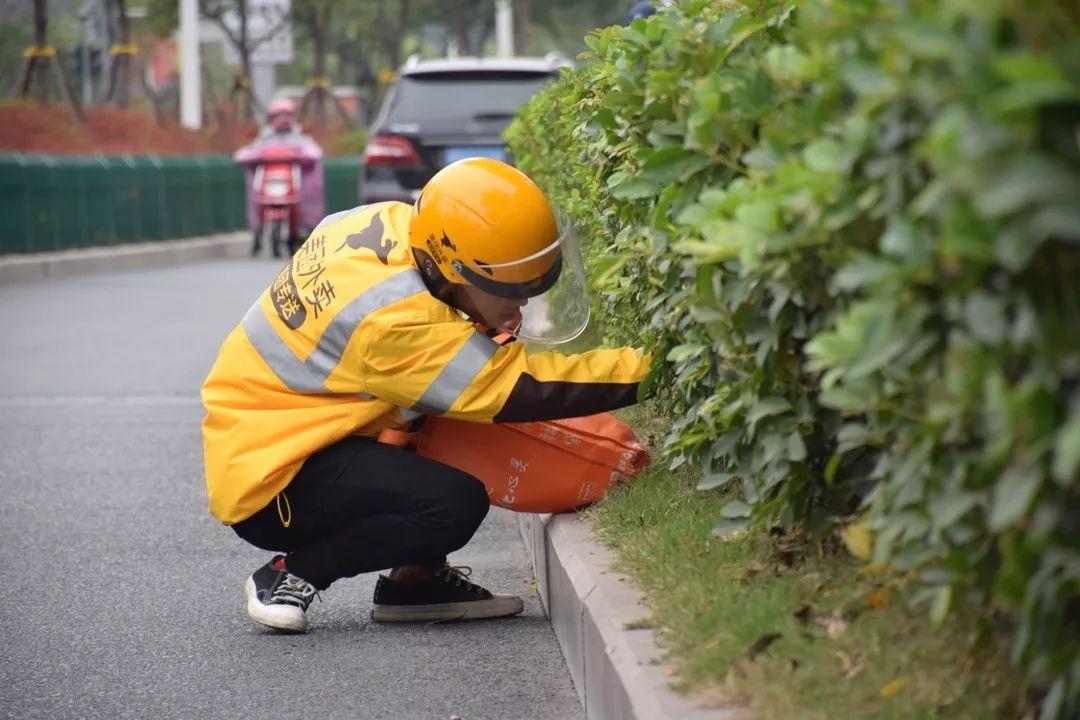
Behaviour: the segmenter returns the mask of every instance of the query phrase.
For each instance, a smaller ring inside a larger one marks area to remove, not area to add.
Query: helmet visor
[[[586,293],[586,277],[578,243],[572,230],[564,229],[555,243],[536,254],[511,263],[473,266],[463,264],[454,266],[469,283],[462,287],[481,317],[475,318],[501,332],[509,332],[521,339],[547,345],[565,343],[577,338],[585,329],[589,320],[590,306]],[[569,228],[568,224],[560,222],[560,227]]]

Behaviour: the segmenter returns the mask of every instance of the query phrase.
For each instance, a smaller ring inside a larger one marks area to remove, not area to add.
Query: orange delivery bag
[[[409,439],[418,454],[464,471],[478,478],[486,486],[491,504],[519,512],[554,513],[569,511],[600,499],[611,487],[646,468],[651,458],[637,440],[631,428],[607,412],[578,418],[520,423],[486,424],[430,416]]]

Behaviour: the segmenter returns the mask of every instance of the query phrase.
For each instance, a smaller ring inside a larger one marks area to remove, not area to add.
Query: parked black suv
[[[363,158],[362,203],[392,200],[411,202],[434,173],[451,162],[465,157],[480,156],[508,159],[501,135],[519,108],[547,83],[557,77],[561,69],[570,65],[563,56],[551,55],[544,58],[463,58],[432,60],[411,60],[401,69],[398,79],[390,90],[376,118]]]

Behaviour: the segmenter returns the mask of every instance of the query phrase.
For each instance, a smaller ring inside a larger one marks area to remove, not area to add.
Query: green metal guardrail
[[[363,174],[360,157],[336,158],[324,159],[324,179],[325,211],[328,215],[332,213],[353,208],[360,204],[360,192]]]
[[[245,228],[245,193],[243,171],[226,156],[172,157],[144,156],[100,156],[86,157],[10,154],[0,155],[0,254],[36,252],[197,236]],[[356,206],[359,202],[360,158],[329,158],[324,161],[326,214]]]

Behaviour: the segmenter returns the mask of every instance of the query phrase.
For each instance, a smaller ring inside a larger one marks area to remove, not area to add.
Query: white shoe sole
[[[515,596],[494,596],[492,599],[454,603],[443,603],[427,605],[374,605],[371,614],[373,620],[379,622],[405,622],[466,620],[505,617],[521,613],[524,608],[522,598]]]
[[[285,632],[302,633],[307,631],[309,624],[303,612],[295,607],[283,605],[265,605],[258,600],[256,588],[253,579],[249,576],[245,585],[246,610],[249,617],[258,623],[270,628]]]

